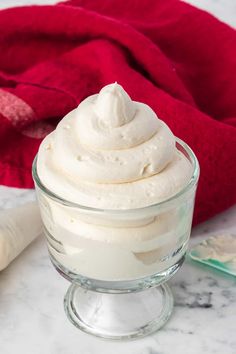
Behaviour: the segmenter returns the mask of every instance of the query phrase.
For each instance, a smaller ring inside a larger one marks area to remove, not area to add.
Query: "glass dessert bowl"
[[[183,262],[190,234],[195,194],[199,173],[198,163],[196,157],[187,145],[175,137],[170,129],[148,105],[132,100],[123,87],[115,83],[103,87],[99,93],[88,97],[62,119],[54,131],[43,139],[33,166],[33,175],[50,256],[54,265],[59,272],[72,283],[65,297],[65,311],[72,323],[84,331],[101,337],[113,339],[132,338],[145,335],[158,329],[169,319],[173,305],[173,298],[166,282],[178,269]]]
[[[81,330],[97,336],[109,339],[129,339],[146,335],[162,327],[170,317],[173,306],[173,299],[169,286],[165,283],[180,267],[184,260],[190,234],[196,189],[199,176],[199,167],[197,159],[191,149],[180,139],[176,139],[176,147],[188,160],[192,167],[192,174],[187,184],[174,195],[167,199],[158,203],[140,208],[115,210],[90,207],[83,206],[65,199],[56,194],[45,186],[38,175],[36,157],[33,166],[33,175],[41,214],[50,257],[53,264],[59,273],[72,283],[67,292],[64,300],[65,312],[72,323]]]

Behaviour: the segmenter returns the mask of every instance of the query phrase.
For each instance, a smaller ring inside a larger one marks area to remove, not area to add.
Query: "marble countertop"
[[[192,262],[186,261],[182,268],[172,279],[170,283],[175,299],[175,306],[173,315],[165,327],[158,332],[145,338],[134,341],[120,343],[100,340],[77,330],[67,319],[64,313],[62,301],[69,284],[57,274],[50,263],[47,253],[46,246],[43,238],[39,238],[28,247],[8,268],[0,273],[0,354],[22,353],[27,354],[104,354],[169,354],[173,353],[178,354],[186,353],[191,354],[236,354],[235,322],[236,316],[236,279]],[[191,245],[211,235],[224,232],[236,234],[236,206],[194,228],[192,234]],[[188,0],[193,4],[206,9],[230,24],[236,27],[236,0]],[[21,204],[34,198],[34,191],[21,190],[0,186],[0,208],[6,208]],[[36,3],[54,3],[54,0],[1,0],[0,8],[16,5]]]
[[[38,239],[25,250],[8,268],[0,273],[0,354],[7,354],[21,353],[30,354],[109,354],[113,352],[117,354],[169,354],[173,352],[177,354],[187,353],[192,354],[202,353],[207,354],[236,354],[235,324],[236,312],[236,279],[192,262],[186,261],[181,269],[169,282],[174,294],[175,304],[173,315],[165,327],[158,332],[145,338],[134,341],[120,343],[101,340],[85,334],[76,329],[67,319],[63,307],[63,297],[69,285],[53,268],[49,260],[43,237]],[[193,229],[191,241],[191,245],[213,234],[224,232],[236,234],[236,206]],[[0,191],[1,200],[0,207],[9,207],[21,204],[34,198],[34,193],[30,191],[14,189],[1,186]]]

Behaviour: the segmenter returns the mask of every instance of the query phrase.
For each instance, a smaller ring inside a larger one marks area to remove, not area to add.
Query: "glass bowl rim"
[[[38,186],[40,190],[52,199],[61,204],[71,207],[79,209],[82,211],[91,213],[102,214],[106,213],[116,215],[126,214],[127,212],[136,213],[140,212],[144,213],[148,210],[155,210],[160,208],[164,206],[168,206],[173,202],[179,199],[190,190],[194,186],[197,184],[200,172],[200,168],[198,160],[196,156],[192,150],[185,142],[180,139],[176,137],[176,143],[180,145],[187,153],[190,158],[193,169],[192,175],[187,185],[186,185],[179,191],[175,194],[168,198],[160,202],[156,203],[144,207],[129,209],[111,209],[99,208],[91,207],[79,204],[65,199],[61,197],[47,188],[42,182],[39,177],[37,171],[37,153],[33,161],[32,170],[32,174],[34,182]]]

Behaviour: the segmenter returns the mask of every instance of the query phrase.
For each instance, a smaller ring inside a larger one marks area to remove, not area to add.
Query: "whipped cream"
[[[157,117],[153,110],[145,104],[133,101],[120,85],[116,83],[104,87],[99,94],[93,95],[84,100],[78,107],[67,115],[58,125],[56,129],[44,139],[39,150],[37,165],[38,174],[44,185],[56,194],[65,199],[86,206],[107,209],[126,209],[143,207],[166,200],[182,189],[188,182],[192,174],[192,167],[187,158],[176,148],[174,135],[165,123]]]
[[[83,206],[105,209],[100,213],[94,213],[78,208],[68,207],[51,199],[45,194],[38,193],[41,212],[46,231],[50,253],[63,267],[73,272],[92,278],[106,280],[122,280],[135,279],[166,270],[178,261],[185,253],[190,232],[195,189],[177,205],[170,205],[167,210],[157,210],[147,213],[139,209],[165,200],[177,193],[187,185],[192,175],[193,169],[187,157],[177,149],[174,135],[165,123],[157,117],[153,110],[145,104],[133,101],[120,85],[116,83],[104,87],[99,94],[93,95],[84,100],[77,108],[64,117],[55,130],[45,138],[40,147],[37,162],[37,172],[43,184],[50,190],[60,197]],[[125,210],[122,214],[106,212],[106,209]]]

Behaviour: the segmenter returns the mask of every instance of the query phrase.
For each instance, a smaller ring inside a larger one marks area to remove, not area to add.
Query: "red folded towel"
[[[176,135],[186,141],[196,153],[201,165],[201,175],[196,205],[195,222],[199,222],[232,205],[236,199],[236,34],[234,30],[208,14],[182,2],[175,0],[125,0],[74,0],[54,6],[36,6],[8,9],[0,12],[0,183],[18,187],[33,187],[31,175],[31,164],[42,138],[55,127],[57,122],[87,96],[99,91],[103,85],[117,81],[127,90],[133,99],[143,101],[150,105],[161,119],[167,123]]]

